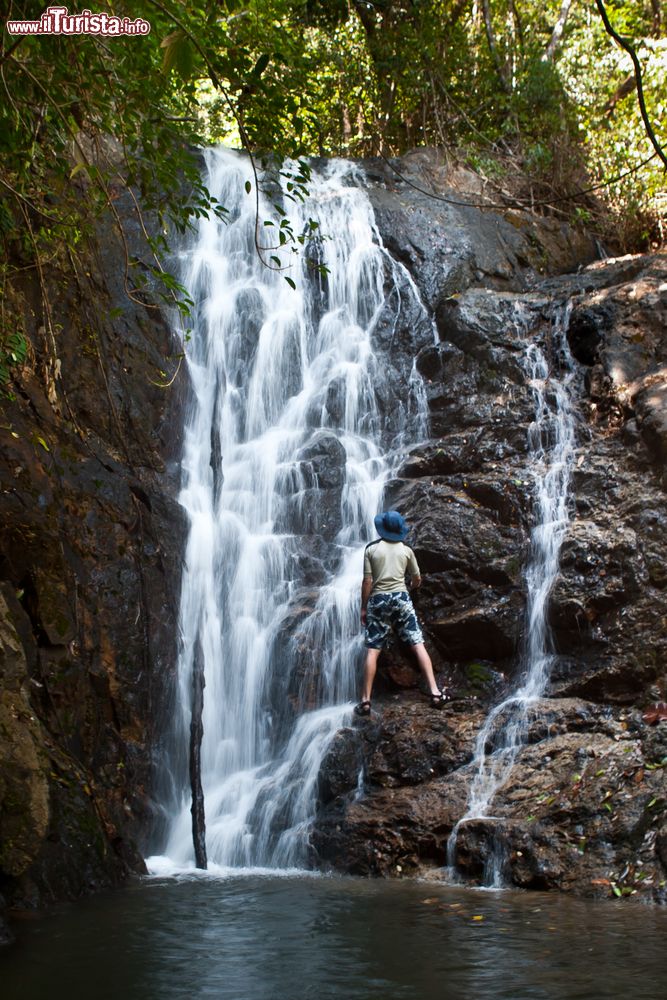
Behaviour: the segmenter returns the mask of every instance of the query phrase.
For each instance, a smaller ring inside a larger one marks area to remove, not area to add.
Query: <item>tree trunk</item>
[[[191,811],[193,840],[196,867],[202,869],[207,869],[207,859],[205,833],[205,813],[203,789],[201,781],[201,746],[203,734],[203,699],[205,683],[203,664],[203,658],[198,640],[193,661],[193,696],[190,733],[190,757],[189,764],[192,799]]]
[[[545,55],[545,60],[550,62],[553,58],[562,38],[566,22],[568,18],[573,0],[562,0],[562,4],[559,16],[553,30]]]
[[[482,0],[482,9],[486,35],[492,60],[500,83],[502,88],[507,94],[511,94],[511,88],[505,74],[498,50],[492,23],[489,0]]]
[[[651,5],[653,17],[652,26],[652,33],[655,38],[659,38],[661,34],[662,23],[661,8],[661,0],[651,0]]]

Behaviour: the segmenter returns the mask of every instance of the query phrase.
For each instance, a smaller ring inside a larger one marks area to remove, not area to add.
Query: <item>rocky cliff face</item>
[[[124,286],[124,250],[110,222],[105,223],[76,267],[66,254],[38,269],[21,259],[8,273],[3,319],[24,325],[33,361],[14,379],[15,400],[2,399],[0,474],[2,529],[0,548],[0,892],[13,907],[30,907],[114,883],[144,866],[137,846],[152,820],[149,793],[156,720],[163,716],[175,644],[181,527],[180,509],[175,501],[180,390],[159,388],[174,367],[172,335],[159,311],[129,299]],[[138,252],[140,241],[131,205],[118,200],[130,253]]]
[[[437,668],[458,699],[437,716],[418,698],[416,674],[402,650],[392,648],[383,658],[373,719],[339,734],[321,776],[322,804],[313,840],[323,863],[361,873],[423,872],[442,866],[447,836],[464,809],[473,742],[487,706],[511,687],[524,627],[526,557],[534,506],[527,465],[527,430],[535,409],[518,354],[517,318],[544,338],[560,302],[573,301],[568,338],[578,366],[578,450],[571,501],[572,515],[549,613],[559,657],[548,698],[536,706],[525,749],[493,812],[504,817],[510,872],[516,884],[597,892],[659,891],[667,859],[664,780],[665,722],[649,727],[641,710],[664,694],[666,506],[663,469],[667,448],[665,346],[667,264],[663,256],[594,263],[596,245],[559,223],[514,211],[483,210],[451,204],[481,196],[469,175],[451,173],[431,155],[416,154],[398,165],[408,184],[381,163],[367,164],[378,224],[386,247],[407,268],[430,315],[425,319],[408,295],[391,302],[375,336],[394,366],[387,406],[400,399],[414,359],[425,381],[432,437],[408,453],[386,499],[408,516],[425,580],[418,606]],[[41,286],[31,261],[20,261],[5,300],[6,314],[23,317],[34,360],[18,377],[15,401],[2,400],[0,468],[0,892],[13,907],[28,907],[116,882],[143,866],[138,848],[154,817],[151,786],[174,665],[183,526],[176,498],[183,373],[169,390],[159,387],[174,370],[172,335],[159,312],[128,299],[124,285],[124,252],[112,229],[102,226],[83,268],[63,258],[47,264]],[[309,459],[320,484],[311,520],[323,538],[334,538],[340,515],[340,442],[325,434]],[[459,839],[458,864],[473,876],[483,868],[492,834],[481,822]],[[294,610],[292,633],[317,596],[324,540],[313,541],[312,590]],[[130,206],[118,200],[133,254],[140,246]],[[364,770],[365,794],[356,795],[360,765]]]
[[[667,255],[594,261],[560,277],[594,255],[563,226],[538,224],[514,212],[501,216],[431,201],[410,185],[433,188],[453,201],[467,200],[445,185],[437,162],[417,156],[400,167],[407,184],[379,167],[371,193],[385,244],[408,268],[437,324],[438,343],[420,349],[416,365],[426,381],[431,439],[412,450],[387,492],[386,505],[401,510],[414,527],[410,537],[426,580],[416,600],[435,665],[457,695],[451,708],[434,716],[426,702],[415,704],[418,678],[404,651],[394,647],[382,655],[373,719],[339,735],[322,772],[322,804],[314,841],[322,859],[352,872],[393,874],[442,868],[447,837],[465,809],[475,735],[489,705],[502,699],[517,681],[524,636],[529,531],[535,517],[527,438],[535,407],[519,355],[526,334],[548,345],[561,305],[571,302],[567,336],[575,362],[576,457],[570,496],[571,516],[547,613],[558,657],[544,701],[535,704],[526,744],[507,783],[494,800],[493,813],[504,822],[480,821],[463,826],[457,845],[457,866],[474,878],[481,875],[500,826],[510,878],[518,885],[608,895],[638,893],[665,900],[667,823],[665,722],[652,726],[642,719],[643,709],[665,697],[667,498],[665,494],[667,339]],[[554,348],[549,359],[556,373],[562,361]],[[364,772],[365,794],[356,792],[360,767]],[[553,277],[543,276],[547,260]]]

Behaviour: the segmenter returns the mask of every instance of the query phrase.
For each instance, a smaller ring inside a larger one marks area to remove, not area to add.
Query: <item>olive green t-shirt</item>
[[[379,593],[405,591],[406,587],[405,577],[407,572],[412,577],[420,576],[420,572],[414,552],[411,548],[402,542],[391,542],[381,539],[368,545],[365,550],[364,557],[364,577],[372,577],[373,583],[371,594]]]

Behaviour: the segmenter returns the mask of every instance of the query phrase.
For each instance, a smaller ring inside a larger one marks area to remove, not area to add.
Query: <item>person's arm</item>
[[[410,584],[409,589],[414,590],[418,589],[421,586],[422,580],[419,567],[416,558],[412,549],[409,549],[409,556],[407,566],[407,572],[410,577]]]
[[[361,592],[361,624],[365,626],[367,617],[366,612],[368,600],[370,596],[372,588],[372,576],[364,576],[362,581]]]

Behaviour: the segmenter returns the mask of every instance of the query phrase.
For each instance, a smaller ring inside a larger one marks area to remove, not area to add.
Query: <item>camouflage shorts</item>
[[[423,642],[423,637],[409,593],[399,592],[376,593],[368,600],[367,611],[366,638],[365,644],[367,648],[383,649],[389,632],[392,628],[404,643],[414,645]]]

